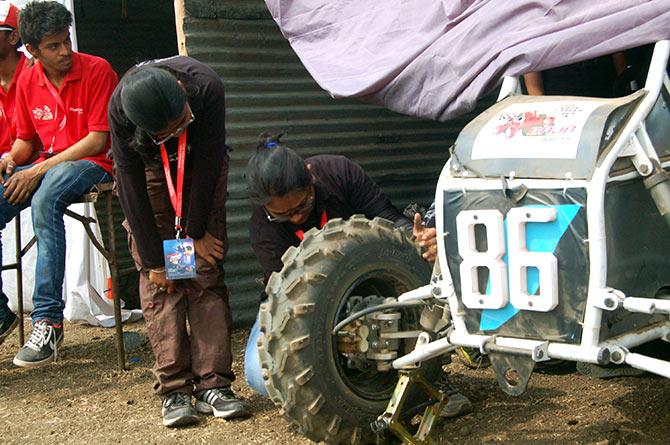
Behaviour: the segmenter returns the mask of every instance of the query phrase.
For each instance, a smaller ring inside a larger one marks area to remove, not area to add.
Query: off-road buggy
[[[601,365],[625,365],[670,378],[670,362],[631,352],[631,348],[658,339],[670,341],[670,180],[664,169],[670,161],[670,82],[666,71],[670,41],[657,42],[644,88],[626,97],[611,99],[576,97],[533,97],[518,95],[518,79],[504,80],[499,101],[472,121],[461,132],[442,171],[436,190],[438,262],[432,274],[408,236],[388,221],[353,216],[349,221],[332,220],[321,230],[308,231],[301,246],[285,252],[283,271],[273,274],[266,288],[270,300],[261,307],[259,352],[268,393],[308,438],[335,443],[375,442],[382,431],[390,430],[407,442],[418,443],[428,440],[428,433],[445,398],[439,387],[442,360],[457,347],[472,348],[489,357],[501,388],[512,396],[524,393],[535,364],[554,359]],[[423,421],[410,433],[407,420],[420,413]]]

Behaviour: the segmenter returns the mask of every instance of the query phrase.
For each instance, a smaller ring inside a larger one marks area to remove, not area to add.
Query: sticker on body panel
[[[603,102],[596,100],[582,101],[559,101],[528,103],[517,103],[509,105],[486,122],[476,138],[472,150],[472,159],[510,159],[514,158],[529,159],[575,159],[582,130],[588,118]]]

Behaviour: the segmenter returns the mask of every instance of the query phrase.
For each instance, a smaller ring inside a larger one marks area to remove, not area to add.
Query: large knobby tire
[[[269,300],[261,306],[259,352],[263,375],[269,395],[289,420],[298,425],[301,432],[312,440],[333,443],[368,443],[375,440],[370,425],[385,409],[397,381],[397,372],[393,370],[363,377],[344,365],[331,332],[336,322],[342,319],[342,307],[351,295],[381,294],[385,297],[392,297],[430,282],[431,269],[407,235],[387,220],[376,218],[371,221],[358,214],[347,221],[338,218],[328,222],[322,230],[313,229],[307,232],[301,246],[289,248],[282,258],[285,267],[278,273],[273,273],[266,288]],[[419,309],[404,310],[401,330],[418,330]],[[440,360],[433,360],[422,365],[422,374],[434,383],[440,372]],[[426,397],[416,389],[409,397],[406,406],[416,405]],[[414,341],[406,341],[400,355],[412,349]]]

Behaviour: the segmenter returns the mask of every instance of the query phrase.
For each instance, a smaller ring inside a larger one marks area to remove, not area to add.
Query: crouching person
[[[412,231],[417,243],[424,251],[423,256],[427,261],[435,261],[437,249],[436,229],[423,226],[420,215],[414,214],[414,222],[405,217],[391,202],[384,192],[365,172],[361,167],[343,156],[319,155],[305,159],[280,141],[279,137],[264,133],[257,147],[257,152],[248,162],[246,176],[250,199],[254,205],[249,225],[250,236],[252,247],[263,271],[266,285],[271,274],[283,269],[282,256],[290,246],[300,246],[304,233],[313,228],[322,228],[330,219],[337,218],[347,219],[356,214],[362,214],[370,219],[381,217],[390,220],[398,227]],[[258,317],[249,336],[245,356],[245,374],[248,384],[260,394],[267,395],[258,355],[257,344],[260,333]],[[450,395],[447,405],[441,415],[448,417],[463,415],[472,410],[470,401],[444,380]],[[262,301],[269,297],[263,292],[261,296]]]
[[[228,419],[248,415],[247,407],[232,391],[231,315],[222,265],[227,247],[225,203],[227,194],[228,148],[225,143],[225,108],[223,84],[215,72],[200,62],[188,57],[175,57],[146,63],[133,68],[123,77],[110,102],[109,112],[112,135],[112,148],[120,201],[125,214],[131,252],[140,272],[140,299],[155,360],[156,392],[163,397],[163,425],[171,427],[193,424],[199,420],[198,412]],[[192,404],[192,395],[196,400],[195,409]]]

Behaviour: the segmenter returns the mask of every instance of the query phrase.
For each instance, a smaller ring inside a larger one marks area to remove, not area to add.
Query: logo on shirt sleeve
[[[46,105],[45,104],[43,108],[41,108],[37,107],[32,110],[32,113],[35,120],[47,121],[55,119],[54,118],[53,114],[50,108]]]

